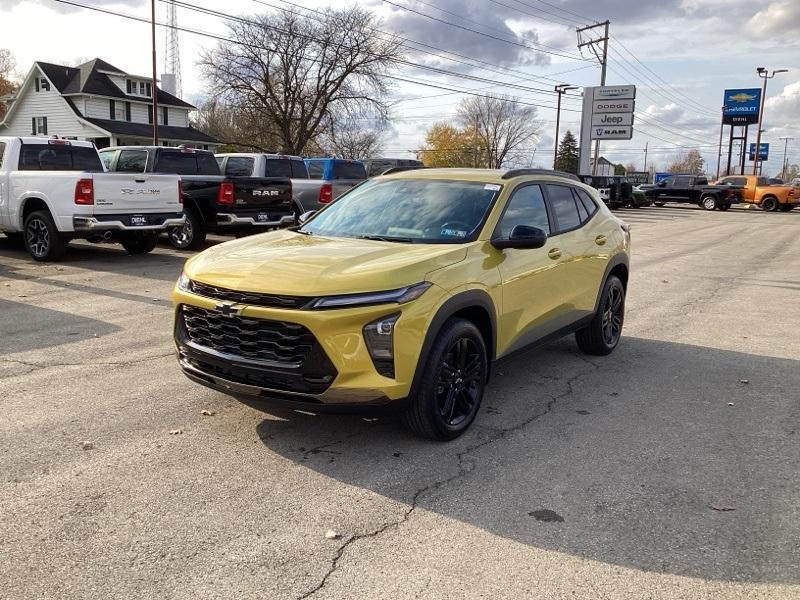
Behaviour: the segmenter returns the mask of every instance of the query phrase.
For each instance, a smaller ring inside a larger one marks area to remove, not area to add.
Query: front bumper
[[[288,227],[296,224],[295,217],[293,214],[283,216],[276,220],[261,221],[251,216],[242,216],[231,213],[217,213],[217,224],[220,226],[245,226],[250,227],[250,226],[270,228],[281,227]]]
[[[220,301],[177,289],[173,293],[175,308],[175,338],[179,363],[187,377],[198,383],[236,397],[271,399],[322,407],[371,407],[392,404],[409,396],[421,349],[430,320],[446,295],[441,288],[433,286],[418,299],[403,305],[390,304],[323,310],[308,310],[239,305],[241,317],[302,325],[312,334],[319,352],[313,364],[319,367],[321,354],[331,367],[321,373],[333,375],[330,381],[322,381],[318,368],[314,368],[314,379],[308,381],[308,369],[287,364],[258,364],[244,357],[220,352],[187,338],[182,313],[182,306],[196,307],[210,311],[216,310]],[[385,377],[377,372],[363,337],[363,328],[367,323],[400,312],[394,333],[394,378]]]
[[[140,215],[138,214],[102,215],[89,216],[83,215],[73,215],[72,220],[74,232],[131,231],[162,231],[174,227],[182,227],[185,223],[185,215],[181,213],[148,213]],[[144,225],[133,225],[132,217],[144,216],[148,222]]]

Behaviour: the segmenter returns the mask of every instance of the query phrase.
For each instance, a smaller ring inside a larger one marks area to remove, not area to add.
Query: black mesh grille
[[[225,315],[217,311],[204,309],[196,306],[182,305],[182,315],[186,334],[189,340],[200,346],[214,350],[253,360],[268,361],[288,365],[301,365],[311,351],[315,343],[314,335],[303,325],[281,321],[248,318],[235,315]]]
[[[190,288],[193,293],[209,298],[249,305],[285,308],[301,308],[310,302],[313,298],[307,297],[278,295],[253,292],[238,291],[210,285],[195,281],[190,281]]]

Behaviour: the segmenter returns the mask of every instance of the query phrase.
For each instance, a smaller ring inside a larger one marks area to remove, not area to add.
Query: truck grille
[[[282,308],[302,308],[313,299],[309,297],[291,296],[232,290],[191,280],[190,288],[193,293],[209,298],[249,305]]]
[[[248,318],[237,315],[225,315],[217,311],[204,309],[196,306],[183,305],[181,311],[187,339],[199,346],[246,359],[276,363],[286,367],[300,367],[314,346],[316,341],[312,333],[302,325],[282,321]]]

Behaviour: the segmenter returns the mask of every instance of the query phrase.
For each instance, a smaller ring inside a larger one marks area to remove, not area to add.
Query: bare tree
[[[333,116],[328,122],[323,132],[316,140],[325,151],[325,154],[342,158],[361,159],[377,156],[381,154],[388,126],[388,121],[378,118],[353,118]]]
[[[528,142],[537,141],[542,125],[537,119],[536,107],[520,105],[515,99],[507,96],[501,97],[474,97],[462,100],[457,111],[459,123],[465,136],[472,139],[475,149],[474,166],[482,166],[490,168],[500,168],[505,161],[515,159],[514,152]]]
[[[285,10],[279,12],[238,19],[231,24],[229,36],[239,43],[222,42],[213,50],[203,54],[199,62],[215,97],[232,107],[242,110],[251,119],[252,127],[264,127],[265,131],[251,131],[257,138],[268,139],[274,136],[276,146],[283,152],[299,154],[317,137],[331,120],[362,111],[370,111],[386,119],[389,109],[387,98],[390,87],[386,74],[401,54],[400,39],[377,32],[380,22],[371,12],[357,6],[340,10],[325,9],[322,17],[312,17]]]
[[[193,126],[223,142],[223,151],[230,152],[242,151],[273,152],[279,147],[279,136],[276,128],[268,123],[259,121],[247,108],[233,107],[225,104],[216,99],[211,99],[200,104],[193,120]]]
[[[687,152],[681,151],[677,154],[673,162],[667,169],[668,172],[676,173],[701,174],[704,172],[704,166],[705,162],[698,149],[692,149]]]

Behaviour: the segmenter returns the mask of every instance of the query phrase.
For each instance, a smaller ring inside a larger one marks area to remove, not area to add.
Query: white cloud
[[[769,4],[766,9],[759,11],[750,18],[745,28],[752,36],[757,37],[779,34],[787,34],[800,33],[800,2],[796,0],[785,0]]]

